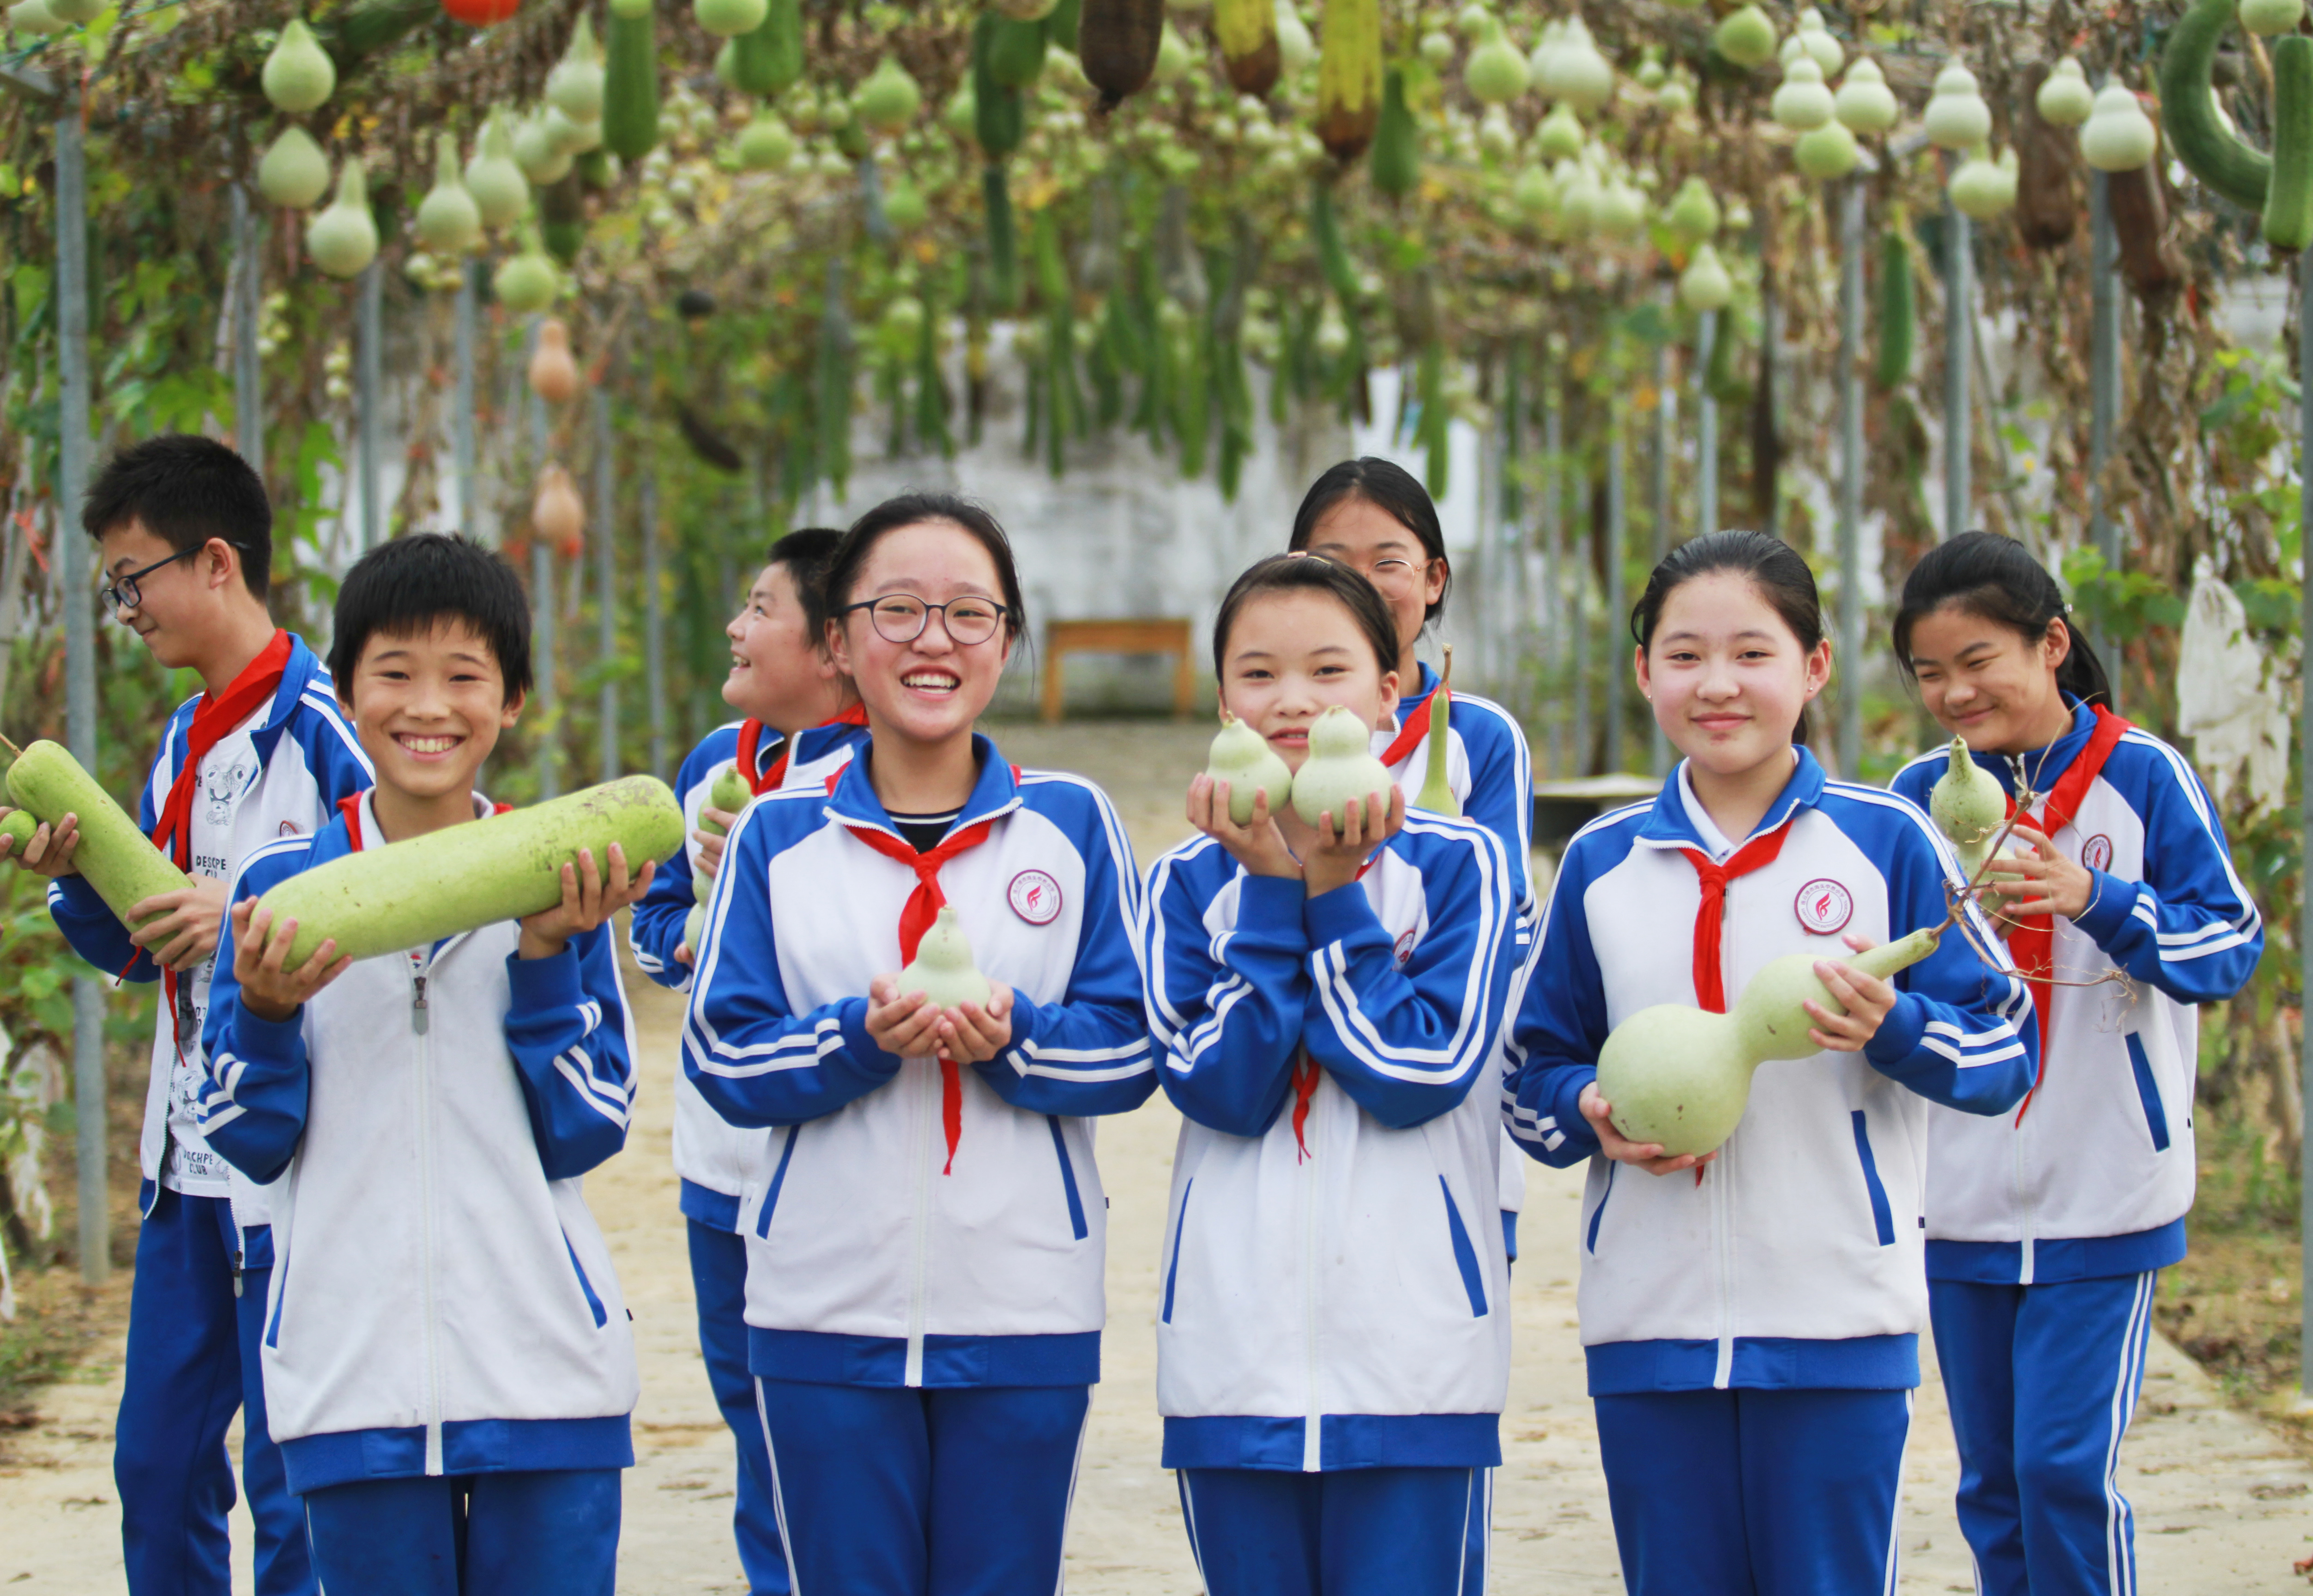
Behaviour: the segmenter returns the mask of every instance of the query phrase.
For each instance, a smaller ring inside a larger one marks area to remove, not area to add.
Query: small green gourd
[[[735,151],[741,167],[752,171],[772,171],[784,169],[794,158],[798,144],[785,122],[775,113],[765,109],[756,116],[736,139]]]
[[[8,856],[11,860],[19,860],[23,851],[31,843],[37,833],[39,823],[29,810],[15,807],[0,816],[0,835],[13,839],[13,844]]]
[[[490,924],[541,913],[561,901],[561,871],[584,847],[607,877],[611,844],[621,844],[630,874],[681,851],[683,838],[682,813],[672,792],[654,777],[631,776],[550,801],[341,857],[279,883],[259,900],[276,919],[299,921],[285,967],[300,967],[324,939],[335,938],[339,957],[365,958],[420,947]]]
[[[1691,246],[1713,239],[1721,223],[1721,210],[1715,198],[1701,177],[1691,175],[1684,180],[1666,213],[1664,222],[1675,238]]]
[[[1887,86],[1883,71],[1869,57],[1859,57],[1847,69],[1834,100],[1834,111],[1838,119],[1852,132],[1862,134],[1883,133],[1894,127],[1900,117],[1900,105],[1893,91]]]
[[[517,220],[530,207],[530,186],[514,155],[514,139],[505,108],[493,108],[485,122],[475,154],[468,163],[464,176],[465,188],[475,201],[485,226],[501,228]]]
[[[1804,175],[1817,181],[1830,181],[1848,175],[1860,162],[1860,152],[1854,135],[1844,123],[1831,119],[1801,135],[1793,145],[1794,163]]]
[[[1986,142],[1992,130],[1992,111],[1980,94],[1977,78],[1957,59],[1945,66],[1935,79],[1930,100],[1922,115],[1922,126],[1930,143],[1942,149],[1962,152]]]
[[[1771,101],[1771,115],[1780,126],[1795,132],[1805,132],[1822,126],[1833,119],[1836,99],[1826,84],[1821,68],[1813,58],[1803,54],[1796,56],[1785,67],[1783,80]]]
[[[734,763],[722,767],[711,784],[706,800],[706,807],[735,816],[748,807],[753,797],[752,790]],[[726,827],[702,815],[699,828],[717,836],[726,835]]]
[[[575,123],[599,122],[605,108],[606,88],[605,70],[588,15],[583,10],[576,23],[564,55],[550,73],[544,87],[544,99]]]
[[[113,914],[128,924],[130,908],[149,897],[189,887],[189,878],[154,847],[140,828],[60,745],[42,739],[26,746],[7,771],[6,785],[9,797],[36,821],[54,827],[69,813],[76,817],[79,842],[75,858],[77,868]]]
[[[751,31],[761,24],[768,12],[767,0],[694,0],[694,16],[701,29],[716,37],[733,38]]]
[[[429,252],[452,256],[466,253],[479,245],[483,229],[479,207],[461,180],[455,137],[446,131],[437,135],[437,169],[435,183],[418,207],[413,229],[419,242]]]
[[[697,902],[686,916],[681,947],[693,953],[694,960],[703,938],[707,904],[703,899]]]
[[[540,189],[559,181],[570,169],[576,153],[559,137],[549,119],[549,113],[540,112],[526,118],[513,137],[514,158],[527,183]]]
[[[605,56],[602,123],[603,146],[622,160],[634,161],[647,154],[656,142],[659,110],[658,64],[655,31],[654,0],[611,0]]]
[[[535,228],[525,231],[523,251],[504,261],[493,275],[493,296],[512,313],[527,314],[543,311],[550,305],[560,292],[561,278],[554,260],[545,252]]]
[[[921,106],[921,91],[913,77],[892,57],[886,54],[859,88],[854,99],[854,109],[858,119],[870,128],[888,133],[902,131],[914,120]]]
[[[1371,731],[1350,710],[1336,703],[1322,712],[1309,729],[1306,761],[1293,777],[1290,800],[1297,814],[1305,824],[1316,828],[1330,814],[1336,835],[1343,831],[1349,803],[1377,799],[1385,804],[1394,783],[1386,767],[1371,752]],[[1378,831],[1380,816],[1365,815],[1367,834]]]
[[[1426,740],[1425,780],[1412,805],[1433,813],[1459,817],[1463,813],[1462,804],[1453,790],[1450,777],[1450,678],[1452,665],[1452,645],[1445,645],[1445,664],[1438,688],[1434,691],[1427,707],[1429,727]]]
[[[1955,736],[1948,746],[1947,768],[1930,789],[1928,806],[1931,818],[1958,852],[1966,873],[1973,879],[1989,856],[1994,836],[2007,821],[2007,795],[1996,779],[1971,758],[1965,737]]]
[[[1700,243],[1678,280],[1677,290],[1681,304],[1687,309],[1697,313],[1724,310],[1732,300],[1734,290],[1733,280],[1711,242]]]
[[[1579,155],[1587,142],[1587,135],[1572,106],[1562,101],[1545,116],[1535,130],[1535,146],[1538,155],[1552,163]]]
[[[2035,99],[2036,109],[2042,120],[2059,128],[2076,128],[2085,123],[2093,111],[2094,92],[2087,81],[2082,67],[2076,58],[2068,55],[2058,61],[2041,84]],[[2301,7],[2302,0],[2291,0]]]
[[[325,153],[303,127],[292,122],[284,128],[259,163],[258,182],[259,192],[268,203],[286,208],[305,209],[317,203],[329,188],[330,170]]]
[[[1506,104],[1526,93],[1531,80],[1531,69],[1526,57],[1508,40],[1499,20],[1489,14],[1482,19],[1482,40],[1472,51],[1464,71],[1464,84],[1473,98],[1487,105]]]
[[[277,110],[295,115],[315,110],[328,100],[336,86],[336,67],[302,17],[290,19],[261,69],[261,86],[267,98]]]
[[[374,260],[379,250],[379,235],[367,200],[365,170],[359,158],[348,158],[340,171],[336,198],[306,228],[305,242],[309,257],[325,273],[343,279],[356,276]]]
[[[1755,1],[1722,18],[1714,31],[1711,41],[1719,55],[1730,63],[1746,70],[1761,66],[1775,57],[1777,38],[1774,23]]]
[[[2110,173],[2140,170],[2150,163],[2158,146],[2158,132],[2133,91],[2119,83],[2110,83],[2097,96],[2089,119],[2080,129],[2082,156],[2092,168]],[[2255,208],[2262,210],[2264,191],[2261,188]],[[2270,160],[2260,156],[2269,180]]]
[[[1215,780],[1227,785],[1230,819],[1240,827],[1251,824],[1257,798],[1265,796],[1271,816],[1280,812],[1290,793],[1293,777],[1286,763],[1257,732],[1224,710],[1222,727],[1212,740],[1206,773]]]
[[[901,995],[919,993],[928,997],[943,1010],[957,1008],[969,1001],[984,1005],[992,998],[992,983],[976,968],[970,943],[952,906],[941,907],[931,928],[925,932],[913,959],[897,974],[897,987]]]

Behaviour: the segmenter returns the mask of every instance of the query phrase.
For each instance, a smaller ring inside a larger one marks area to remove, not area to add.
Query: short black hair
[[[1013,555],[1007,533],[991,512],[982,506],[954,493],[909,492],[885,500],[862,515],[842,536],[823,581],[824,601],[831,618],[848,603],[873,547],[884,534],[909,525],[945,522],[965,533],[987,551],[997,571],[1007,641],[1017,641],[1026,630],[1027,620]]]
[[[1266,557],[1237,578],[1220,604],[1214,625],[1213,651],[1216,676],[1225,683],[1227,639],[1244,605],[1255,597],[1278,592],[1312,591],[1324,593],[1342,604],[1373,650],[1381,673],[1385,675],[1399,669],[1400,653],[1395,622],[1379,590],[1361,573],[1322,556],[1292,553]]]
[[[350,704],[352,677],[367,642],[373,636],[410,637],[445,621],[467,622],[486,639],[502,671],[506,703],[529,692],[533,684],[529,603],[519,577],[498,554],[462,536],[415,533],[377,546],[353,564],[340,586],[334,612],[334,633],[328,661],[339,697]]]
[[[826,579],[843,533],[836,528],[807,527],[793,530],[775,541],[766,552],[764,564],[784,566],[792,580],[803,612],[808,633],[822,648],[830,606],[826,595]]]
[[[1447,565],[1447,583],[1436,603],[1425,605],[1424,625],[1434,622],[1444,610],[1453,580],[1437,506],[1422,483],[1399,464],[1379,457],[1368,456],[1337,463],[1321,474],[1307,491],[1297,511],[1288,541],[1288,551],[1305,552],[1324,518],[1340,503],[1355,498],[1371,503],[1393,517],[1414,535],[1428,560]]]
[[[263,481],[245,460],[221,442],[196,435],[164,433],[117,452],[92,483],[83,501],[82,520],[84,532],[94,541],[136,519],[179,554],[199,548],[213,539],[223,541],[239,551],[245,586],[261,604],[269,587],[272,513]]]

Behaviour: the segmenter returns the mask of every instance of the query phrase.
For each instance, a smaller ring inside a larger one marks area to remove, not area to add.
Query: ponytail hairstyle
[[[1673,550],[1654,569],[1629,619],[1631,635],[1641,651],[1649,649],[1667,597],[1684,582],[1715,572],[1728,571],[1748,578],[1800,644],[1803,653],[1811,655],[1824,641],[1823,615],[1815,579],[1803,557],[1781,540],[1756,531],[1722,530],[1696,537]],[[1809,736],[1807,710],[1802,707],[1791,737],[1795,744],[1804,744]]]
[[[1340,462],[1326,470],[1311,486],[1297,511],[1288,545],[1290,552],[1306,552],[1320,523],[1330,511],[1345,499],[1360,498],[1385,511],[1414,535],[1428,560],[1447,566],[1447,580],[1437,603],[1425,606],[1423,624],[1433,623],[1443,612],[1453,578],[1437,507],[1423,484],[1403,468],[1388,460],[1370,456]]]
[[[1212,649],[1217,679],[1226,682],[1227,642],[1239,613],[1251,599],[1271,593],[1316,591],[1330,595],[1344,606],[1372,650],[1383,676],[1397,671],[1400,656],[1395,623],[1378,589],[1358,571],[1324,558],[1289,553],[1267,557],[1253,565],[1235,581],[1220,604],[1214,624]]]
[[[1935,547],[1916,564],[1905,580],[1891,630],[1896,662],[1907,679],[1917,683],[1909,643],[1917,622],[1947,604],[2012,630],[2035,646],[2045,637],[2051,622],[2062,622],[2070,642],[2065,658],[2055,667],[2059,691],[2084,703],[2114,704],[2106,671],[2080,630],[2069,621],[2069,606],[2056,580],[2023,544],[2009,537],[1973,530]]]

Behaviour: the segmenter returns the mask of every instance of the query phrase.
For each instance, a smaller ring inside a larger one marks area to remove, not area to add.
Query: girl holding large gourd
[[[1635,1596],[1749,1589],[1833,1596],[1884,1586],[1927,1295],[1922,1275],[1922,1159],[1930,1104],[1982,1115],[2012,1108],[2030,1082],[2035,1047],[2022,984],[1977,956],[1989,927],[1945,925],[1960,879],[1925,815],[1884,791],[1829,780],[1798,737],[1832,665],[1812,576],[1794,551],[1757,533],[1719,532],[1687,542],[1658,566],[1631,616],[1638,683],[1683,762],[1657,799],[1605,815],[1575,836],[1561,862],[1511,1029],[1515,1135],[1536,1160],[1560,1166],[1591,1160],[1581,1214],[1580,1327],[1625,1583]],[[1679,1124],[1696,1100],[1733,1091],[1738,1123],[1720,1145],[1640,1143],[1616,1127]],[[1792,956],[1813,956],[1817,996],[1701,1026],[1764,970],[1781,986]],[[1885,979],[1842,962],[1845,953],[1928,930],[1904,952],[1931,951]],[[1631,1055],[1616,1100],[1601,1097],[1598,1064],[1649,1035],[1668,1038]]]
[[[1007,540],[986,510],[953,496],[923,493],[885,501],[846,532],[827,575],[829,650],[865,704],[869,736],[831,785],[763,793],[735,819],[708,906],[684,1031],[684,1072],[726,1121],[770,1133],[736,1215],[746,1239],[748,1347],[797,1588],[883,1596],[1058,1588],[1065,1521],[1104,1324],[1104,1201],[1093,1155],[1091,1117],[1136,1107],[1156,1085],[1132,936],[1139,894],[1128,843],[1105,795],[1077,777],[1015,769],[975,727],[1026,623]]]
[[[791,531],[773,543],[738,613],[726,628],[733,659],[722,696],[745,717],[711,731],[682,763],[676,784],[690,833],[683,853],[664,864],[629,921],[629,941],[638,966],[652,980],[677,990],[688,989],[705,900],[731,826],[755,795],[798,786],[821,789],[866,737],[866,719],[846,677],[835,668],[825,641],[823,580],[840,533],[823,527]],[[686,1226],[702,1358],[739,1452],[734,1522],[739,1556],[752,1591],[778,1591],[787,1581],[770,1467],[748,1362],[744,1301],[746,1250],[737,1215],[749,1182],[765,1180],[763,1133],[731,1125],[713,1111],[687,1078],[677,1077],[673,1154]]]
[[[1271,1592],[1447,1596],[1483,1585],[1491,1485],[1509,1360],[1508,1263],[1493,1213],[1502,1149],[1497,1041],[1514,966],[1517,889],[1500,840],[1475,821],[1414,810],[1369,749],[1373,728],[1394,725],[1400,639],[1384,595],[1354,568],[1321,557],[1275,556],[1242,575],[1220,606],[1213,647],[1223,708],[1292,767],[1290,802],[1273,813],[1265,789],[1240,824],[1231,782],[1203,773],[1189,788],[1188,817],[1201,833],[1156,863],[1142,930],[1150,1028],[1165,1053],[1165,1088],[1185,1118],[1174,1162],[1157,1327],[1165,1465],[1175,1469],[1199,1566],[1210,1596],[1269,1596]]]
[[[1893,630],[1898,665],[1915,680],[1929,714],[1966,745],[1958,767],[1945,747],[1921,756],[1896,776],[1894,790],[1978,829],[2016,819],[1986,896],[2034,996],[2042,1069],[2018,1112],[1988,1120],[1931,1110],[1925,1234],[1932,1324],[1964,1466],[1957,1510],[1987,1593],[2133,1589],[2133,1518],[2114,1481],[2119,1449],[2142,1376],[2157,1271],[2183,1258],[2196,1174],[2193,1115],[2199,1003],[2230,998],[2253,974],[2264,943],[2258,909],[2233,868],[2215,803],[2182,754],[2115,714],[2102,665],[2071,622],[2057,583],[2019,542],[1972,532],[1933,550],[1906,578]],[[1960,812],[1970,788],[1981,800],[1974,816]]]

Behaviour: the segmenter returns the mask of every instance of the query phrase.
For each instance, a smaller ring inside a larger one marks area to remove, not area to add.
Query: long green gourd
[[[611,844],[622,844],[629,871],[638,873],[646,860],[664,860],[682,849],[684,831],[682,809],[666,784],[648,776],[631,776],[544,803],[341,857],[280,883],[259,900],[280,921],[299,921],[285,967],[299,967],[325,938],[337,939],[339,955],[362,958],[418,948],[492,923],[540,913],[561,901],[560,869],[588,848],[607,878]]]
[[[1414,807],[1458,818],[1464,811],[1451,787],[1449,738],[1451,645],[1446,645],[1444,667],[1438,688],[1433,692],[1428,708],[1429,727],[1424,784],[1413,801]]]
[[[1660,1144],[1667,1156],[1700,1155],[1722,1146],[1743,1118],[1755,1071],[1764,1061],[1807,1059],[1820,1051],[1807,1035],[1812,1022],[1802,1004],[1809,999],[1838,1016],[1846,1012],[1813,970],[1818,957],[1802,952],[1772,960],[1755,975],[1730,1012],[1720,1015],[1679,1002],[1649,1007],[1629,1017],[1610,1034],[1597,1058],[1597,1085],[1617,1132],[1634,1142]],[[1884,980],[1935,951],[1942,929],[1939,925],[1837,961]]]
[[[2208,187],[2242,208],[2261,213],[2265,210],[2273,162],[2226,129],[2219,117],[2211,75],[2220,40],[2235,14],[2235,0],[2196,0],[2172,30],[2161,55],[2158,74],[2161,124],[2171,149],[2184,164]]]
[[[2268,245],[2298,251],[2313,243],[2313,38],[2293,33],[2275,39],[2270,54],[2273,75],[2273,169],[2262,216],[2262,232]]]
[[[657,141],[659,111],[658,56],[655,40],[653,0],[611,0],[605,46],[605,93],[602,123],[603,148],[625,161],[637,160],[648,153]]]
[[[735,762],[724,766],[710,786],[707,799],[707,807],[735,815],[751,802],[753,795],[747,782],[740,776]],[[706,904],[704,896],[698,899],[686,919],[682,946],[696,953],[703,931]],[[699,829],[717,837],[727,834],[724,826],[703,815],[699,817]]]
[[[76,816],[80,842],[75,858],[78,869],[112,913],[128,924],[131,906],[149,897],[190,886],[190,879],[154,847],[138,826],[60,745],[42,739],[26,746],[7,772],[9,796],[41,823],[55,826],[67,813]]]

